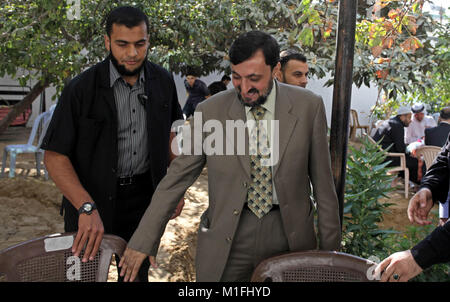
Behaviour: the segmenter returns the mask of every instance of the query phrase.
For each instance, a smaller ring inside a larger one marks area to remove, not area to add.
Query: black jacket
[[[380,143],[381,147],[389,152],[398,153],[405,153],[406,147],[404,140],[404,134],[405,132],[403,123],[400,120],[398,116],[396,116],[386,121],[378,128],[373,136],[373,138],[375,141]],[[387,157],[385,161],[391,161],[390,166],[396,166],[400,165],[400,157]]]
[[[450,222],[441,227],[437,228],[428,236],[411,250],[413,256],[416,262],[424,269],[434,264],[450,261]],[[448,137],[446,143],[436,160],[424,176],[420,187],[425,187],[431,190],[434,202],[440,201],[445,202],[447,198],[449,189],[450,159],[450,142]]]
[[[406,147],[404,140],[404,126],[399,117],[397,116],[386,121],[377,129],[375,134],[373,135],[373,139],[377,142],[381,140],[380,144],[384,150],[388,149],[392,144],[392,147],[387,151],[397,153],[405,153]]]
[[[97,204],[106,232],[111,231],[117,179],[116,172],[118,157],[117,132],[117,110],[115,104],[113,89],[110,85],[109,58],[95,65],[73,79],[64,89],[54,112],[53,117],[43,141],[41,148],[57,152],[69,157],[82,184]],[[169,157],[169,140],[172,123],[176,120],[182,119],[182,115],[173,78],[165,69],[146,60],[144,67],[145,73],[145,93],[147,97],[145,108],[147,115],[148,145],[151,167],[151,178],[148,183],[155,188],[166,173]],[[74,215],[77,211],[67,199],[63,197],[63,208]]]
[[[450,132],[450,124],[442,122],[437,126],[432,128],[425,129],[425,145],[431,145],[440,147],[444,146],[445,143]]]

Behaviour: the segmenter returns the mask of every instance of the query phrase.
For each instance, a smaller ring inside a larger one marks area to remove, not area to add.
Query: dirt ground
[[[16,172],[16,178],[6,178],[9,168],[9,157],[6,170],[5,177],[0,178],[0,203],[2,207],[0,214],[0,250],[26,240],[41,236],[63,232],[63,221],[58,212],[62,195],[51,180],[46,180],[41,176],[37,178],[36,173],[34,155],[24,154],[17,157]],[[208,197],[207,190],[207,170],[205,169],[197,180],[185,195],[186,204],[182,213],[179,217],[169,223],[161,242],[161,246],[157,258],[159,268],[150,270],[148,278],[152,281],[195,281],[194,261],[196,241],[196,231],[201,213],[206,209]],[[386,215],[382,227],[387,228],[391,227],[400,231],[409,224],[406,214],[408,199],[404,199],[402,186],[390,195],[389,202],[396,204],[390,208],[391,213]],[[5,134],[0,135],[0,150],[4,150],[4,145],[26,143],[30,129],[21,127],[10,127]],[[111,265],[109,281],[113,281],[118,277],[115,267]]]

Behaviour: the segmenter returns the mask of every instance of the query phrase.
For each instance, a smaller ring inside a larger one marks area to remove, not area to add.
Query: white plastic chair
[[[46,131],[52,117],[53,112],[56,105],[52,105],[48,111],[41,113],[35,120],[27,144],[11,145],[7,145],[4,149],[1,173],[1,177],[4,177],[4,173],[6,166],[6,164],[8,153],[10,154],[10,161],[9,178],[13,178],[15,174],[16,157],[18,154],[29,153],[35,153],[36,163],[37,175],[40,176],[41,168],[41,161],[43,160],[44,150],[40,149],[41,143]],[[35,146],[34,142],[38,131],[39,125],[42,125],[42,130],[39,137],[38,142]],[[45,179],[48,179],[48,173],[44,164],[44,171]]]

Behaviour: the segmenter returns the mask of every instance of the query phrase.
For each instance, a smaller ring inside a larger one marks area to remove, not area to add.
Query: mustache
[[[246,92],[246,93],[250,94],[251,93],[260,93],[260,92],[259,90],[255,88],[251,88],[251,89]],[[241,87],[238,87],[239,94],[240,93],[242,93],[242,91]]]

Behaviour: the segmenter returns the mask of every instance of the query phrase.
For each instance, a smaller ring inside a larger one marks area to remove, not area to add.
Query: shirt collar
[[[276,92],[276,88],[277,86],[274,80],[273,82],[273,87],[267,98],[266,102],[264,104],[260,105],[267,110],[266,111],[270,112],[274,116],[275,110]],[[245,106],[246,114],[251,110],[251,107],[249,106]]]
[[[110,59],[110,87],[114,87],[113,86],[117,80],[122,78],[120,74],[117,70],[113,63],[112,63]],[[138,83],[144,83],[145,81],[145,77],[144,68],[141,68],[140,74],[138,79]]]

